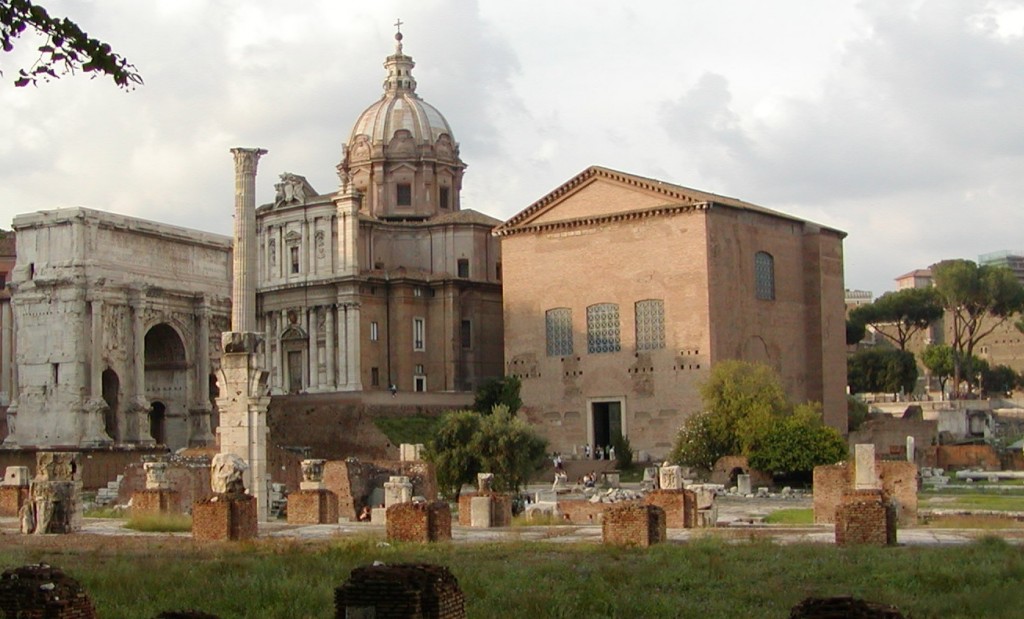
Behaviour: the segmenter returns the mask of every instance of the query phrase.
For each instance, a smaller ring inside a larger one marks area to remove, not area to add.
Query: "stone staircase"
[[[117,504],[120,486],[124,476],[119,474],[116,479],[107,483],[106,486],[98,489],[96,495],[95,502],[97,506],[105,506]]]

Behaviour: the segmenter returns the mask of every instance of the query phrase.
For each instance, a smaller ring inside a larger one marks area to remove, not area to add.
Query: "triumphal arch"
[[[17,332],[17,389],[8,412],[9,432],[3,447],[93,447],[161,444],[172,449],[213,444],[212,389],[216,389],[213,367],[219,360],[220,332],[227,330],[230,313],[231,238],[84,208],[69,208],[17,216],[12,224],[19,239],[18,262],[12,277],[14,315]]]

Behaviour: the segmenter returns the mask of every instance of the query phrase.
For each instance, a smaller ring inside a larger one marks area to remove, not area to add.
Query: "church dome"
[[[402,48],[402,35],[399,31],[396,35],[395,53],[388,57],[384,65],[389,73],[383,85],[384,93],[382,97],[363,112],[354,125],[349,140],[351,146],[359,136],[364,135],[374,144],[386,144],[401,130],[407,130],[417,145],[426,144],[433,145],[445,133],[454,144],[454,136],[448,122],[439,111],[415,94],[416,82],[412,75],[412,69],[415,65],[411,57],[404,54]]]

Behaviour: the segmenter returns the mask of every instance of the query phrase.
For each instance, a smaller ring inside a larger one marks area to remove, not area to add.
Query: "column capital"
[[[233,154],[236,168],[236,173],[245,174],[256,174],[259,157],[267,153],[267,150],[260,148],[249,148],[237,147],[231,149],[231,153]]]

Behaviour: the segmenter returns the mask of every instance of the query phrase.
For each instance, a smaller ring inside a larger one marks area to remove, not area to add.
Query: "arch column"
[[[191,415],[190,434],[188,441],[189,447],[206,447],[214,444],[215,440],[212,431],[209,380],[210,372],[210,308],[205,298],[202,298],[196,311],[196,317],[198,324],[198,331],[196,351],[196,370],[193,377],[195,384],[196,401],[190,411]]]
[[[113,442],[104,429],[104,417],[109,408],[102,396],[103,346],[103,300],[94,298],[87,303],[91,312],[91,322],[90,327],[91,345],[89,353],[88,376],[88,387],[89,396],[84,404],[82,412],[82,420],[83,428],[80,440],[80,445],[93,447],[97,446],[108,445]]]
[[[151,445],[155,442],[149,431],[149,419],[150,405],[145,393],[145,334],[144,315],[145,305],[142,288],[132,291],[129,301],[132,313],[133,337],[133,386],[134,394],[129,404],[126,417],[128,418],[128,433],[126,438],[131,442],[146,445]]]

